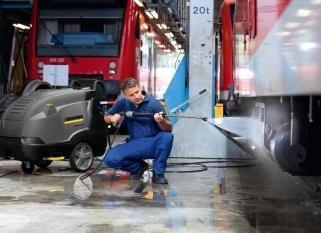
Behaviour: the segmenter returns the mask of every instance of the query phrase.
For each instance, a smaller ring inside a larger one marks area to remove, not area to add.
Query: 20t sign
[[[200,6],[194,6],[192,9],[193,14],[202,14],[202,15],[206,14],[210,14],[210,9],[208,7]]]

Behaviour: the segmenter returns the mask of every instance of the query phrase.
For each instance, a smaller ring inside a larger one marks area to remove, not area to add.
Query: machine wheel
[[[278,163],[282,169],[283,170],[295,175],[299,174],[303,174],[306,170],[299,166],[304,162],[307,156],[305,149],[302,145],[298,144],[290,146],[290,134],[289,130],[284,132],[280,132],[275,135],[271,141],[271,151]]]
[[[46,168],[53,162],[50,160],[40,160],[36,162],[33,163],[40,168]]]
[[[79,172],[85,171],[90,168],[91,168],[94,158],[94,155],[92,147],[87,143],[83,142],[79,142],[74,148],[69,158],[69,163],[72,169],[73,169],[76,171],[81,171]]]
[[[33,171],[35,167],[34,164],[29,161],[23,161],[21,165],[21,168],[23,172],[27,174],[31,174]]]

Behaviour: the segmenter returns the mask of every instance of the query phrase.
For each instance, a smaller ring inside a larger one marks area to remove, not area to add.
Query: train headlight
[[[39,61],[37,64],[37,66],[39,69],[43,69],[44,63],[43,61]]]
[[[112,69],[116,69],[117,65],[117,63],[113,61],[109,63],[109,68]]]
[[[116,74],[117,63],[113,61],[109,63],[109,74]]]
[[[43,61],[39,61],[37,64],[38,69],[37,72],[38,73],[40,74],[43,73],[43,67],[45,63]]]

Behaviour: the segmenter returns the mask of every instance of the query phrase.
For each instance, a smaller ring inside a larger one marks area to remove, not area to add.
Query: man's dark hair
[[[127,78],[124,80],[123,81],[120,87],[122,92],[128,90],[128,89],[133,87],[138,86],[138,81],[136,79],[132,78]]]

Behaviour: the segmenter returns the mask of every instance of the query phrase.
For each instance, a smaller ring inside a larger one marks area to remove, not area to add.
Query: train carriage
[[[222,20],[220,38],[219,69],[217,74],[219,85],[218,93],[220,101],[224,102],[226,106],[226,114],[230,116],[238,115],[256,117],[264,121],[264,132],[262,136],[265,146],[272,154],[283,169],[293,174],[320,174],[321,170],[320,124],[321,92],[321,43],[321,33],[319,29],[321,1],[317,0],[302,1],[298,0],[243,0],[229,1],[225,0],[221,6],[220,16]]]

